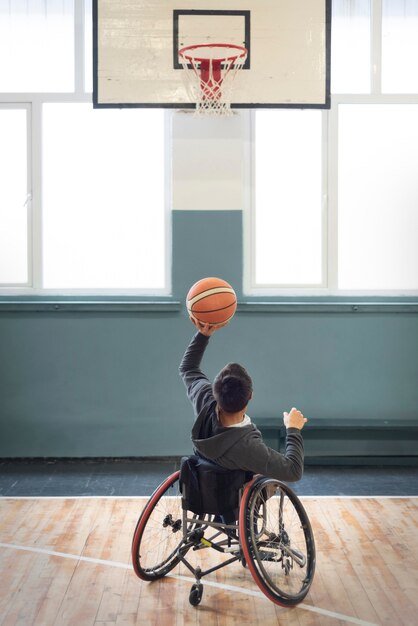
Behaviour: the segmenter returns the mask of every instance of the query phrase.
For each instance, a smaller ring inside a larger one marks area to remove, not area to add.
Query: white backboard
[[[247,62],[234,78],[233,107],[240,108],[289,107],[330,108],[330,42],[331,0],[93,0],[93,47],[94,77],[93,100],[96,107],[144,106],[185,108],[194,106],[189,99],[184,80],[184,70],[179,60],[178,49],[188,45],[214,43],[225,43],[245,46],[248,51]]]

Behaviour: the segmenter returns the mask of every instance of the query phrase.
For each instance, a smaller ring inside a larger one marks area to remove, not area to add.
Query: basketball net
[[[179,51],[179,55],[186,79],[186,86],[190,99],[196,103],[196,114],[201,115],[207,114],[222,115],[232,115],[231,104],[233,86],[236,74],[244,66],[247,56],[247,51],[245,47],[232,44],[203,44],[184,47]]]

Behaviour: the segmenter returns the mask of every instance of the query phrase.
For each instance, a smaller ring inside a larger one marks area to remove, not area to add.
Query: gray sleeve
[[[209,341],[208,337],[198,332],[193,337],[183,357],[179,367],[179,373],[186,387],[187,395],[193,406],[195,415],[198,416],[203,408],[210,402],[214,401],[211,383],[205,374],[201,371],[200,366],[204,353]]]
[[[239,451],[241,459],[235,459],[243,469],[272,478],[289,482],[301,480],[303,473],[304,451],[302,434],[300,430],[295,428],[287,429],[286,448],[285,454],[280,453],[266,445],[257,431],[250,437],[246,439]]]

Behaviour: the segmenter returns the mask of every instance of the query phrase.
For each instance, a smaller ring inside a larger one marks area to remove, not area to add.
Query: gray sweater
[[[254,424],[240,427],[223,427],[218,420],[216,400],[213,395],[212,384],[200,368],[202,358],[209,341],[208,337],[198,332],[193,338],[186,351],[180,364],[179,371],[184,383],[196,417],[192,430],[192,440],[196,450],[205,457],[228,469],[240,469],[285,481],[297,481],[302,477],[304,453],[301,431],[296,428],[287,428],[286,450],[284,455],[265,445],[260,432]]]

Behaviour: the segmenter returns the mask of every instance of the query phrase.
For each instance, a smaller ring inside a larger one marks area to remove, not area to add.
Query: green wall
[[[33,310],[10,306],[11,299],[3,298],[0,305],[0,457],[168,456],[189,453],[192,414],[178,375],[178,364],[193,330],[183,304],[189,285],[205,275],[219,275],[231,282],[237,290],[241,304],[232,323],[212,338],[204,363],[210,377],[228,360],[241,361],[253,375],[255,391],[250,413],[253,419],[282,415],[282,411],[296,405],[309,417],[376,419],[411,419],[418,416],[418,315],[399,306],[394,313],[386,307],[354,312],[350,306],[312,310],[301,305],[292,307],[260,305],[256,298],[244,298],[242,294],[242,213],[238,211],[174,211],[172,215],[173,283],[173,304],[149,307],[127,302],[126,307],[94,305],[87,310],[64,299],[66,305],[57,310]]]

